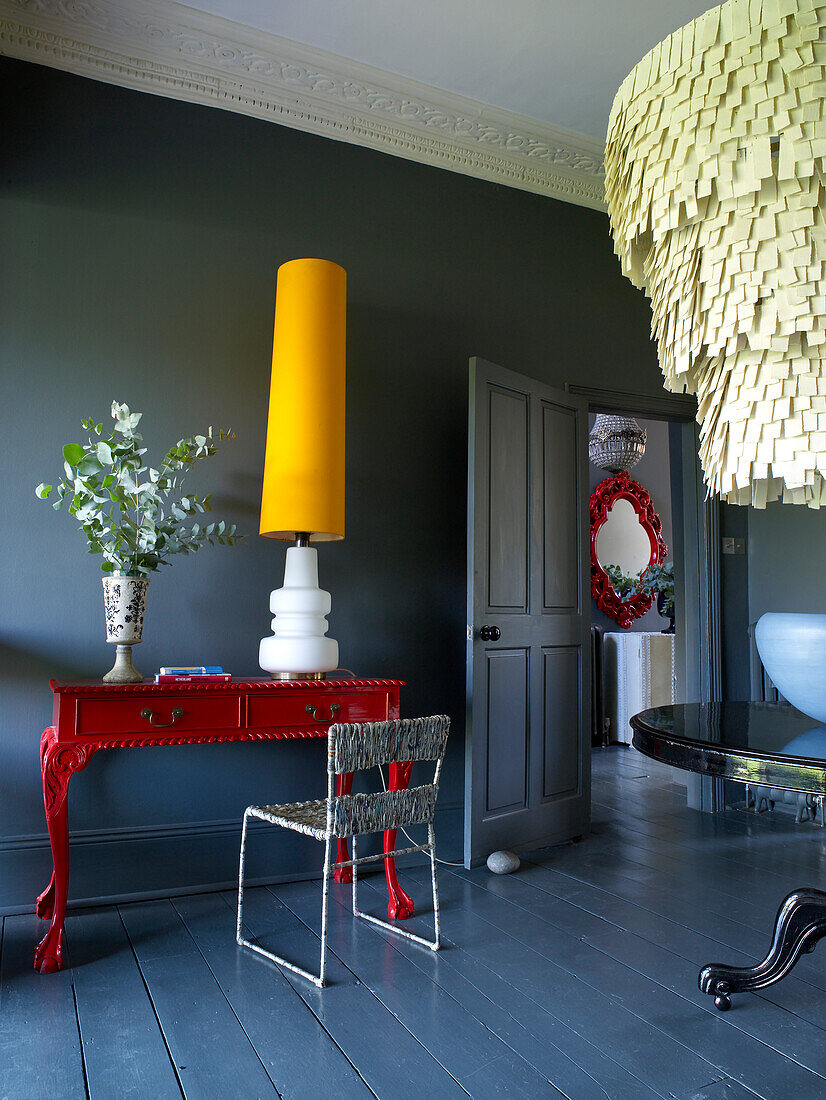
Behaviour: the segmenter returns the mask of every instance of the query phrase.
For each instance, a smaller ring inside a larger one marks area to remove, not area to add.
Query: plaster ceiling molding
[[[0,0],[0,53],[108,82],[200,104],[215,106],[598,210],[604,210],[603,142],[402,77],[167,0]]]
[[[612,107],[606,149],[606,194],[616,249],[625,275],[652,298],[652,328],[667,389],[697,393],[701,433],[701,459],[709,491],[730,502],[764,507],[770,500],[826,506],[826,212],[823,207],[826,166],[826,3],[815,0],[729,0],[677,31],[647,54],[623,82]]]

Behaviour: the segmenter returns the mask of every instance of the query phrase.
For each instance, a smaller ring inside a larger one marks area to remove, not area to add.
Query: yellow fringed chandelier
[[[624,274],[652,299],[652,329],[667,390],[696,392],[701,433],[700,456],[709,492],[730,502],[764,507],[770,500],[826,506],[826,217],[823,212],[826,153],[826,4],[812,0],[729,0],[677,31],[650,51],[621,84],[611,111],[606,148],[606,194],[615,246]]]

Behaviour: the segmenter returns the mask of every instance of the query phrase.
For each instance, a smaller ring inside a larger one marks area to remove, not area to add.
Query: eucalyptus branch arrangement
[[[172,555],[194,553],[207,544],[234,545],[243,539],[234,524],[189,522],[194,516],[211,511],[210,493],[203,497],[181,491],[185,479],[196,463],[215,454],[219,444],[234,438],[234,432],[221,430],[180,440],[164,456],[157,468],[145,465],[141,434],[137,431],[142,414],[131,411],[127,405],[113,402],[110,411],[115,422],[111,435],[103,436],[103,424],[86,417],[81,424],[89,434],[86,444],[70,443],[63,447],[64,473],[56,488],[43,482],[34,490],[39,498],[46,499],[55,491],[54,509],[69,508],[86,535],[89,553],[102,555],[102,571],[130,576],[147,576],[165,564]]]
[[[663,597],[663,611],[666,615],[674,607],[674,562],[664,562],[648,566],[637,575],[631,576],[624,574],[618,565],[606,565],[605,571],[618,595],[624,599],[633,595],[647,595],[654,596],[660,592]]]

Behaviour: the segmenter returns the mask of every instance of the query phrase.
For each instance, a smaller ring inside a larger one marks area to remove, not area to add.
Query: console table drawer
[[[77,703],[76,730],[78,735],[93,736],[125,734],[150,734],[153,729],[186,732],[221,730],[236,730],[241,728],[241,698],[237,696],[206,697],[165,695],[161,696],[112,700],[79,699]]]
[[[264,697],[257,695],[248,697],[247,725],[248,729],[320,727],[337,722],[362,722],[387,720],[389,713],[389,693],[382,692],[353,694],[309,693],[301,691],[293,698],[287,697],[287,693]]]

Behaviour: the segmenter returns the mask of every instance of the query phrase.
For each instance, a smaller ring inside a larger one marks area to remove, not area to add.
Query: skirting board
[[[72,836],[70,842],[69,909],[199,893],[236,888],[241,821],[134,830]],[[323,847],[311,838],[261,823],[251,834],[248,857],[249,881],[254,885],[321,877]],[[0,916],[33,912],[35,899],[49,881],[52,864],[48,841],[26,837],[24,843],[0,848]],[[438,807],[436,821],[437,853],[441,859],[459,860],[462,806]]]

